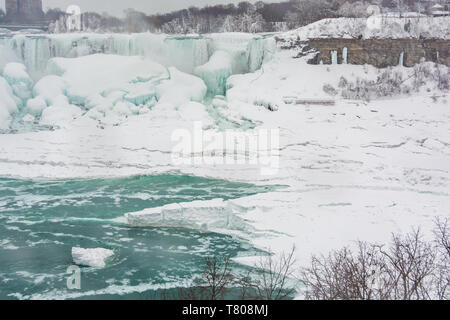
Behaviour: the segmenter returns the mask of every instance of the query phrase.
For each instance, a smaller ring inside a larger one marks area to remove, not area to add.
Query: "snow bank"
[[[111,250],[100,248],[90,249],[86,249],[75,247],[72,250],[72,256],[74,263],[81,266],[85,266],[97,268],[104,268],[106,265],[107,259],[113,256],[114,252]]]
[[[194,74],[202,78],[208,87],[208,91],[215,95],[221,95],[225,94],[226,82],[228,78],[232,73],[232,58],[230,54],[224,51],[216,51],[205,65],[200,66],[195,69]]]
[[[32,99],[30,99],[28,100],[26,106],[27,112],[35,116],[40,116],[42,112],[47,106],[47,104],[44,98],[40,96],[37,97]]]
[[[340,18],[324,19],[292,31],[287,32],[279,37],[284,40],[306,40],[314,38],[361,38],[365,39],[378,38],[388,38],[392,39],[399,38],[433,38],[450,39],[450,17],[415,17],[401,18],[385,15],[375,15],[368,19],[364,18]]]

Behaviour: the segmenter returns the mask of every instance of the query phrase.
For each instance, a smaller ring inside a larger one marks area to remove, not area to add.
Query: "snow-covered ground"
[[[269,185],[286,186],[275,191],[230,201],[225,204],[219,200],[201,204],[185,205],[191,220],[186,225],[204,227],[195,216],[196,207],[213,212],[212,217],[227,209],[239,223],[214,223],[209,216],[210,229],[243,237],[256,246],[278,252],[287,251],[295,243],[300,264],[307,262],[310,255],[351,244],[356,240],[387,241],[392,232],[407,231],[413,226],[420,226],[428,232],[436,216],[450,216],[450,111],[447,93],[438,90],[433,83],[424,84],[419,92],[367,102],[346,100],[326,94],[323,89],[326,83],[338,89],[342,76],[349,80],[376,78],[378,72],[374,67],[349,65],[307,65],[306,58],[293,59],[294,51],[280,50],[256,72],[229,77],[226,96],[208,97],[205,83],[199,78],[147,59],[99,54],[74,59],[56,58],[48,63],[53,74],[43,78],[32,88],[21,67],[13,65],[8,72],[15,80],[7,81],[0,77],[0,112],[4,112],[2,126],[6,128],[20,105],[19,94],[31,94],[34,100],[25,104],[32,121],[53,126],[53,130],[0,134],[0,176],[51,179],[148,175],[166,172],[175,172]],[[181,129],[194,134],[196,122],[200,122],[205,133],[218,135],[226,128],[254,134],[263,129],[278,129],[280,133],[279,168],[270,175],[262,175],[260,166],[249,164],[208,164],[204,163],[180,164],[173,161],[173,133]],[[336,99],[333,106],[286,104],[286,97],[305,99]],[[171,225],[179,225],[186,216],[169,208],[156,208],[146,214],[160,217],[163,212],[176,212],[180,221],[170,221]],[[213,59],[224,57],[224,68],[230,67],[230,55],[220,54]],[[413,71],[399,66],[396,71],[407,73]],[[214,73],[214,68],[204,68],[202,72]],[[240,258],[242,262],[251,263],[252,258]],[[166,220],[157,218],[157,224],[161,225]],[[224,71],[219,67],[219,82]]]
[[[450,39],[450,17],[446,16],[442,17],[435,17],[406,14],[401,18],[396,15],[376,14],[366,18],[333,18],[320,20],[316,22],[285,33],[279,36],[283,40],[300,40],[302,41],[315,38],[356,38],[371,39],[375,38],[382,39],[415,38],[429,38]]]

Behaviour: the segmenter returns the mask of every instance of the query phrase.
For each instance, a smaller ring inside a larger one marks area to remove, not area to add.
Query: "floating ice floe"
[[[223,95],[225,92],[227,79],[232,75],[232,58],[230,54],[224,51],[218,51],[213,54],[208,63],[204,65],[197,67],[194,72],[195,74],[204,80],[208,88],[208,91],[214,94],[218,94]]]
[[[85,266],[97,268],[103,268],[106,266],[106,262],[108,258],[113,256],[114,252],[112,250],[100,248],[90,249],[86,249],[75,247],[72,250],[72,256],[74,263],[81,266]]]
[[[244,225],[243,221],[237,215],[241,207],[232,204],[231,202],[220,199],[213,199],[215,200],[199,201],[171,204],[160,207],[148,209],[142,211],[131,213],[127,213],[125,217],[129,225],[135,227],[180,227],[196,229],[204,231],[215,229],[242,229]]]

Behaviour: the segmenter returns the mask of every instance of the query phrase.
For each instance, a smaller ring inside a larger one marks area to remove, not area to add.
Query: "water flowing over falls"
[[[231,237],[208,232],[202,232],[180,228],[132,228],[124,224],[123,214],[131,212],[172,203],[219,198],[226,200],[273,190],[267,187],[259,187],[243,183],[235,183],[219,180],[177,175],[158,175],[116,179],[41,181],[0,179],[0,278],[0,299],[20,298],[33,299],[96,298],[150,298],[155,290],[188,285],[194,276],[198,275],[203,257],[213,254],[237,256],[250,255],[256,253],[247,243]],[[107,248],[114,251],[114,256],[105,269],[83,268],[81,291],[71,291],[66,288],[67,268],[72,265],[71,248],[79,246],[89,248]]]

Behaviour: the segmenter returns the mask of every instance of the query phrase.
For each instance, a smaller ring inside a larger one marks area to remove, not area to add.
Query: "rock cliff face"
[[[309,62],[313,64],[332,64],[332,52],[337,51],[337,62],[342,63],[345,59],[345,51],[347,51],[347,63],[352,64],[370,64],[380,68],[399,65],[401,63],[408,68],[418,63],[423,58],[427,61],[431,61],[436,62],[450,66],[450,40],[440,39],[369,39],[365,40],[355,39],[311,39],[311,40],[298,43],[303,47],[303,52],[314,50],[318,52],[316,56]]]

